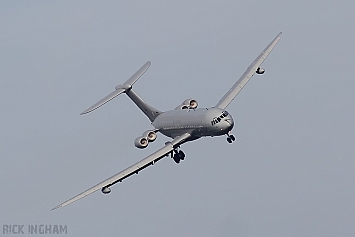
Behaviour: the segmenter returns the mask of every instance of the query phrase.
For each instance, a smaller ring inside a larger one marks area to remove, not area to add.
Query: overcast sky
[[[0,169],[0,236],[6,236],[2,229],[4,224],[25,225],[25,236],[29,225],[67,225],[69,236],[274,236],[355,236],[355,163],[354,56],[355,48],[354,1],[301,0],[297,1],[270,0],[234,1],[155,1],[0,1],[0,97],[2,104],[1,116]],[[234,118],[236,143],[228,144],[225,137],[205,138],[186,144],[182,147],[188,157],[178,165],[171,159],[167,158],[114,186],[109,196],[97,192],[55,212],[50,209],[145,157],[164,145],[169,139],[158,133],[158,140],[143,151],[133,146],[134,139],[153,126],[142,112],[124,94],[90,114],[79,116],[81,112],[114,90],[115,86],[123,82],[148,60],[152,61],[152,66],[134,86],[135,91],[150,104],[163,111],[174,108],[187,98],[195,98],[201,107],[214,106],[236,81],[254,59],[281,30],[283,36],[263,65],[267,73],[253,78],[227,109]]]

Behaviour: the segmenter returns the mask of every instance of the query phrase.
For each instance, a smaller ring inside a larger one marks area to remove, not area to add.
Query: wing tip
[[[96,104],[92,106],[79,114],[82,115],[83,115],[91,112],[103,105],[104,104],[102,104],[98,106]]]
[[[82,112],[81,111],[80,115],[83,115],[88,113],[91,112],[86,110]]]
[[[59,205],[51,209],[51,211],[55,210],[62,207],[62,204]]]

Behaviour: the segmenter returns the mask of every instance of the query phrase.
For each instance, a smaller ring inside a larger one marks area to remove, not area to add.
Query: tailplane
[[[96,103],[86,110],[81,113],[82,116],[82,114],[86,114],[100,107],[114,98],[123,93],[126,93],[131,99],[142,111],[149,119],[151,122],[154,121],[157,116],[162,112],[156,109],[149,105],[143,100],[132,90],[132,86],[147,70],[150,66],[152,62],[148,61],[134,74],[124,83],[121,85],[116,86],[114,91]]]

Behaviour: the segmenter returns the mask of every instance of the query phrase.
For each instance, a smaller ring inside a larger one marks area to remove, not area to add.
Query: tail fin
[[[150,120],[150,121],[154,121],[154,119],[162,112],[158,110],[149,105],[145,102],[132,90],[132,86],[147,70],[150,66],[152,62],[148,61],[134,74],[122,85],[119,85],[115,87],[116,90],[111,93],[90,107],[86,110],[81,113],[81,115],[84,114],[88,113],[100,107],[114,98],[123,93],[126,93],[132,100],[142,111]]]

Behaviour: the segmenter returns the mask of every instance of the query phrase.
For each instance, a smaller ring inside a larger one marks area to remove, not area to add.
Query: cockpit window
[[[223,112],[220,116],[213,118],[211,122],[212,126],[220,122],[223,118],[228,116],[228,112],[227,111],[223,111]]]

